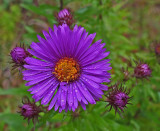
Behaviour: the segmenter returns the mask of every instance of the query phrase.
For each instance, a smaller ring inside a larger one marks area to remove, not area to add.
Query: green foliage
[[[6,62],[7,57],[6,59],[6,55],[10,50],[11,46],[10,42],[13,42],[14,38],[15,40],[16,34],[16,26],[17,22],[19,22],[21,17],[20,8],[18,5],[11,5],[13,6],[9,7],[9,10],[4,10],[5,6],[0,5],[0,34],[1,38],[0,36],[0,63],[2,60],[3,66],[6,66],[7,60]]]
[[[130,59],[133,66],[137,66],[132,60],[142,60],[149,63],[153,71],[152,76],[149,81],[145,80],[138,80],[138,84],[135,84],[137,80],[133,78],[125,83],[126,87],[131,88],[133,84],[134,86],[130,94],[134,96],[131,101],[132,105],[129,105],[123,114],[124,118],[122,119],[119,115],[115,115],[115,111],[105,112],[109,109],[104,107],[108,104],[105,102],[99,102],[95,105],[91,105],[87,106],[87,110],[83,111],[81,108],[75,113],[70,112],[64,113],[66,112],[59,113],[52,110],[46,113],[42,113],[38,124],[36,124],[36,130],[41,130],[46,131],[51,130],[66,131],[70,130],[83,131],[149,131],[156,131],[160,130],[160,126],[159,122],[160,118],[160,89],[159,85],[160,77],[160,67],[154,54],[150,47],[151,40],[159,38],[150,34],[150,28],[147,28],[150,23],[154,24],[147,16],[146,10],[151,8],[148,6],[143,6],[135,9],[129,5],[137,3],[133,0],[129,1],[117,0],[113,1],[109,0],[102,0],[102,4],[96,0],[86,0],[82,1],[74,0],[64,0],[64,6],[71,8],[74,12],[74,16],[76,20],[76,24],[83,26],[90,33],[96,32],[96,40],[101,39],[106,43],[107,51],[111,52],[109,56],[111,60],[111,66],[114,68],[111,70],[112,76],[112,84],[123,79],[123,74],[121,70],[122,67],[127,68]],[[10,12],[6,8],[7,3],[0,7],[0,28],[1,42],[3,43],[12,41],[15,37],[16,23],[18,22],[23,25],[25,32],[22,37],[26,45],[30,45],[31,41],[37,41],[36,34],[42,34],[42,30],[48,30],[48,27],[53,27],[53,24],[56,24],[56,20],[54,17],[54,13],[59,10],[59,0],[55,1],[51,4],[42,3],[38,6],[33,5],[32,1],[27,2],[26,0],[17,5],[10,5]],[[9,130],[14,131],[18,129],[28,131],[33,128],[33,124],[26,125],[28,121],[22,121],[22,117],[21,117],[10,109],[14,107],[8,107],[10,108],[0,114],[0,130],[3,130],[7,124]],[[21,96],[26,95],[31,98],[31,96],[27,90],[23,83],[19,88],[0,89],[0,96]],[[21,8],[25,9],[29,18],[26,23],[20,19],[23,14],[21,12]],[[32,19],[37,24],[28,24]],[[129,72],[133,72],[133,68],[129,68]],[[160,20],[158,16],[152,18]],[[17,101],[16,103],[14,108],[17,108]],[[7,102],[10,101],[7,97]],[[75,7],[79,7],[76,10]]]
[[[0,88],[0,95],[21,95],[22,96],[29,95],[29,92],[26,92],[27,88],[28,87],[21,86],[21,88],[17,88],[5,89],[5,90]]]
[[[19,131],[23,131],[21,130],[26,131],[28,131],[32,128],[30,126],[26,126],[24,129],[24,124],[25,124],[22,117],[18,114],[4,113],[0,113],[0,120],[5,123],[9,126],[9,130],[12,131],[17,131],[18,128]]]
[[[14,39],[15,35],[15,33],[12,33],[15,31],[16,27],[16,23],[20,21],[21,14],[20,11],[20,7],[18,5],[15,5],[11,6],[9,11],[2,10],[3,8],[4,7],[0,6],[0,22],[1,20],[0,24],[1,32],[0,31],[1,38],[1,40],[0,38],[2,44],[5,44],[12,41]]]

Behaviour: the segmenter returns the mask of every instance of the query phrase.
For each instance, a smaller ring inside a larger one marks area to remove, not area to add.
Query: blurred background
[[[122,68],[126,69],[128,67],[130,72],[133,72],[133,68],[130,67],[131,62],[134,67],[136,65],[133,60],[142,60],[149,64],[152,70],[152,75],[149,80],[143,79],[138,81],[134,78],[132,78],[124,84],[128,88],[133,87],[131,95],[135,97],[131,100],[132,105],[128,105],[128,107],[123,114],[124,118],[121,118],[117,113],[115,116],[115,111],[107,112],[106,102],[99,102],[95,105],[89,105],[86,111],[81,110],[74,113],[70,112],[66,113],[56,114],[53,118],[51,113],[47,116],[42,113],[41,115],[40,122],[36,126],[36,130],[41,131],[61,130],[69,131],[67,130],[80,131],[160,131],[160,64],[160,58],[155,53],[155,43],[160,43],[160,0],[82,0],[84,1],[76,0],[0,0],[0,131],[28,131],[33,130],[33,125],[31,122],[28,126],[27,120],[23,120],[23,117],[18,114],[18,106],[21,102],[23,96],[26,95],[31,98],[31,96],[27,90],[28,88],[24,86],[24,82],[21,75],[11,70],[11,65],[10,63],[11,59],[9,55],[11,50],[22,42],[27,48],[31,43],[33,41],[38,41],[37,34],[42,35],[42,30],[48,31],[48,27],[53,27],[54,24],[57,24],[54,15],[57,12],[62,8],[70,8],[74,15],[75,23],[84,27],[90,33],[97,32],[96,39],[97,40],[101,38],[106,45],[107,50],[111,52],[109,56],[113,69],[110,71],[112,75],[111,84],[115,83],[123,80],[124,76]]]

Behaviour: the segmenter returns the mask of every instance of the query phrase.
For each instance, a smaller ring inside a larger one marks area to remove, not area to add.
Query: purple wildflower
[[[20,108],[20,109],[19,113],[24,117],[25,120],[27,117],[28,121],[28,124],[31,119],[32,119],[33,123],[35,124],[38,120],[39,113],[43,111],[42,110],[41,106],[38,106],[34,103],[36,102],[33,102],[31,103],[28,97],[24,97],[22,101],[23,105],[18,107]]]
[[[59,25],[66,24],[69,26],[71,26],[72,25],[74,21],[73,22],[73,17],[70,11],[71,10],[65,9],[62,10],[58,13],[56,15],[57,20],[59,24]]]
[[[27,91],[31,91],[31,94],[35,94],[32,97],[37,101],[41,100],[41,104],[47,105],[50,101],[49,108],[50,111],[55,106],[55,111],[59,109],[59,113],[63,110],[70,110],[74,111],[80,103],[82,107],[85,111],[87,103],[96,104],[96,100],[99,100],[99,98],[102,98],[103,92],[102,90],[108,90],[107,86],[100,83],[109,82],[110,75],[107,71],[111,69],[109,59],[105,59],[109,54],[104,47],[105,43],[101,44],[101,39],[92,44],[95,37],[96,33],[88,35],[88,34],[83,27],[78,27],[76,24],[72,31],[65,23],[61,26],[54,26],[54,31],[49,27],[49,33],[43,31],[46,40],[39,36],[38,35],[39,43],[32,42],[31,47],[33,49],[27,49],[32,55],[37,57],[39,59],[27,57],[25,60],[28,65],[24,65],[24,67],[29,70],[23,71],[23,79],[29,82],[25,86],[33,86]]]
[[[148,64],[143,63],[139,63],[139,65],[138,63],[134,70],[134,76],[137,78],[146,78],[150,76],[152,71],[148,65]]]
[[[118,87],[118,85],[114,85],[112,88],[111,92],[110,90],[108,97],[107,95],[107,99],[106,101],[110,103],[106,106],[111,106],[109,110],[109,112],[112,108],[112,107],[114,108],[116,112],[120,113],[121,110],[123,113],[124,108],[128,107],[125,105],[129,104],[129,102],[131,98],[132,97],[127,96],[129,95],[129,91],[127,92],[125,88],[124,90],[124,86],[123,88],[121,84],[121,87]]]

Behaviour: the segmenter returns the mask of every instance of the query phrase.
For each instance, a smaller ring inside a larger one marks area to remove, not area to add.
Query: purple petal
[[[29,76],[37,74],[42,73],[42,71],[32,70],[25,70],[21,73],[23,73],[23,76]]]
[[[59,84],[55,84],[49,92],[47,92],[47,93],[44,97],[41,102],[41,104],[45,104],[44,105],[48,104],[51,99],[53,96],[58,85]]]
[[[58,96],[58,95],[60,91],[58,90],[54,97],[53,98],[48,108],[48,110],[51,110],[55,104],[57,100]]]
[[[84,96],[91,104],[95,104],[96,103],[92,96],[88,91],[85,85],[81,82],[77,82],[77,85],[80,90]]]
[[[62,109],[65,109],[66,105],[67,92],[68,91],[66,91],[62,89],[61,98],[61,105]]]
[[[86,110],[86,105],[82,102],[80,102],[81,105],[84,110]]]
[[[24,65],[25,68],[33,70],[47,71],[49,71],[53,70],[49,67],[45,67],[33,65]]]
[[[52,77],[52,75],[48,75],[50,76],[39,78],[40,79],[36,79],[32,81],[28,82],[24,85],[29,86],[30,86],[38,83],[51,77]]]
[[[23,80],[29,81],[37,79],[42,78],[49,76],[50,76],[54,75],[50,72],[52,71],[47,71],[49,72],[44,72],[30,76],[25,76],[24,75]]]
[[[68,100],[67,98],[68,104],[70,106],[74,105],[73,104],[73,91],[72,90],[73,88],[71,83],[68,89],[68,98],[67,96]]]
[[[26,60],[27,64],[34,65],[45,66],[49,66],[53,67],[55,65],[52,63],[48,63],[44,61],[39,60],[31,57],[27,57],[26,59],[25,57],[25,62]]]

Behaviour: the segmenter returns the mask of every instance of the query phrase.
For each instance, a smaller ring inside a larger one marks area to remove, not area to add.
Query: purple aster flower
[[[59,25],[66,24],[69,26],[71,26],[73,23],[74,22],[73,17],[70,11],[71,10],[65,9],[62,10],[58,13],[57,13],[55,17],[56,17],[59,24]]]
[[[118,85],[114,85],[112,88],[112,89],[109,93],[107,97],[107,100],[106,101],[110,103],[106,106],[110,106],[109,112],[112,108],[112,107],[114,108],[116,112],[120,113],[121,110],[123,113],[124,108],[128,107],[125,105],[130,104],[129,102],[131,98],[132,97],[127,96],[129,95],[129,91],[125,91],[127,90],[121,85],[121,87],[118,87]]]
[[[111,69],[109,59],[105,59],[109,54],[104,47],[106,43],[101,43],[101,39],[92,44],[96,33],[88,35],[88,34],[83,27],[78,27],[76,24],[72,31],[65,23],[61,26],[54,26],[54,31],[49,27],[49,33],[43,31],[46,40],[39,36],[38,35],[39,43],[32,42],[31,47],[33,49],[27,49],[32,55],[38,57],[36,58],[27,57],[25,60],[28,65],[23,65],[27,70],[23,71],[23,79],[27,81],[26,86],[33,86],[27,91],[31,91],[32,97],[37,101],[41,100],[41,104],[47,105],[50,101],[49,108],[50,111],[54,106],[55,111],[59,109],[59,113],[63,110],[70,110],[74,111],[80,103],[82,107],[85,111],[87,103],[96,104],[96,100],[102,99],[103,91],[109,88],[101,83],[105,82],[109,82],[110,75],[107,71]]]
[[[146,78],[150,76],[152,71],[148,65],[148,64],[143,63],[139,63],[139,65],[138,63],[134,70],[134,76],[137,78]]]
[[[22,67],[23,69],[23,66],[25,63],[24,59],[29,56],[32,56],[24,49],[26,48],[19,46],[21,47],[15,47],[15,48],[11,50],[10,55],[12,59],[12,63],[14,63],[13,68],[14,69],[18,67],[19,67],[19,69],[20,71]]]
[[[33,102],[31,103],[28,97],[24,97],[22,100],[23,105],[19,106],[20,110],[19,112],[24,118],[25,120],[27,117],[28,121],[28,124],[31,119],[32,119],[33,123],[35,124],[38,120],[39,113],[42,112],[42,107],[40,106],[38,106],[34,103],[36,102]]]

